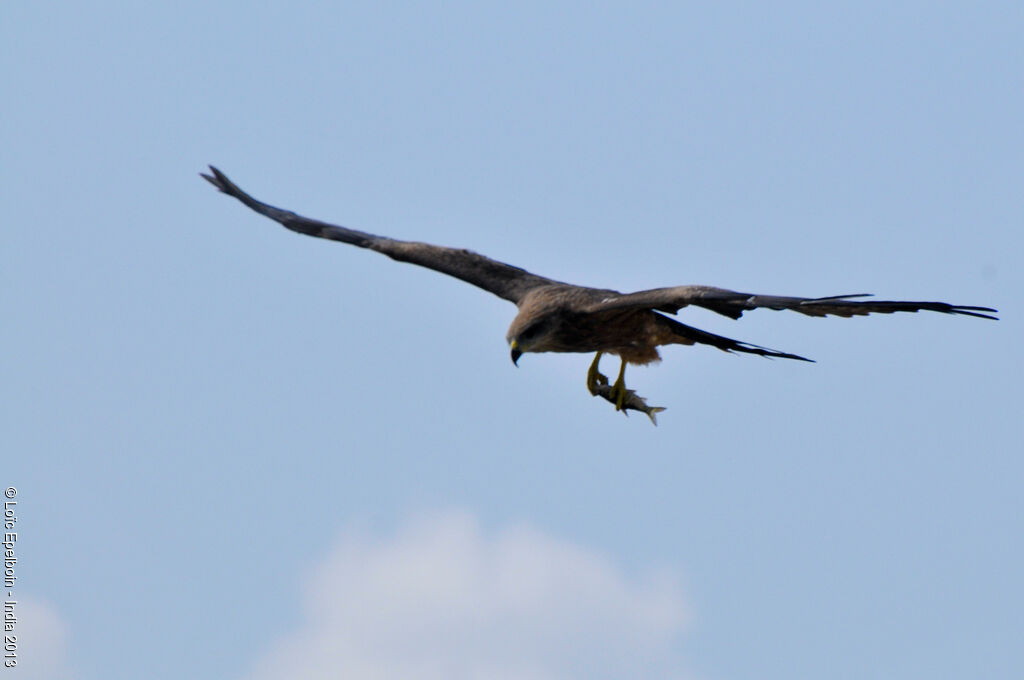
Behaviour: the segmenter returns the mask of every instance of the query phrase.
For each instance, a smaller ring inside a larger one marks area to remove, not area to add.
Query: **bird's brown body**
[[[643,365],[660,360],[657,346],[669,344],[694,344],[673,330],[668,319],[653,311],[642,309],[626,309],[584,313],[577,311],[580,305],[597,303],[616,292],[556,285],[536,289],[525,295],[519,306],[519,312],[509,328],[507,339],[510,343],[514,340],[528,352],[602,352],[616,355],[631,364]],[[539,323],[548,325],[548,331],[539,343],[532,343],[528,332]]]

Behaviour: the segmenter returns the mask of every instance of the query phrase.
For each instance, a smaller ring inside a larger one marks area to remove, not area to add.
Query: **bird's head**
[[[516,365],[521,355],[528,352],[545,352],[554,349],[553,335],[557,325],[556,320],[552,315],[543,317],[522,319],[518,317],[514,320],[507,334],[507,340],[510,346],[512,362]]]

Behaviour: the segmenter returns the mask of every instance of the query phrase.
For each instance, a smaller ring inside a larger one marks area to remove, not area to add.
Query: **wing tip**
[[[256,200],[240,188],[215,166],[208,165],[211,174],[203,173],[198,174],[221,192],[235,198],[252,209],[276,220],[278,213],[284,214],[285,212]]]
[[[213,165],[207,165],[212,175],[201,172],[198,174],[221,192],[234,196],[234,192],[230,189],[237,189],[232,182],[228,179],[226,175]]]

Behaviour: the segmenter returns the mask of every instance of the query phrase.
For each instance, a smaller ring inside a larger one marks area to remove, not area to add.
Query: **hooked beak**
[[[513,364],[517,366],[518,360],[523,353],[519,348],[518,343],[513,340],[510,345],[511,349],[511,357]]]

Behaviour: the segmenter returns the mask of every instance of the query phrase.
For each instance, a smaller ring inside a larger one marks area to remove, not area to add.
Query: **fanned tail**
[[[783,358],[808,362],[813,362],[813,360],[797,355],[780,351],[717,335],[689,326],[670,318],[658,314],[660,320],[670,328],[678,339],[676,343],[690,345],[695,343],[706,344],[727,352],[739,352],[774,358]]]

